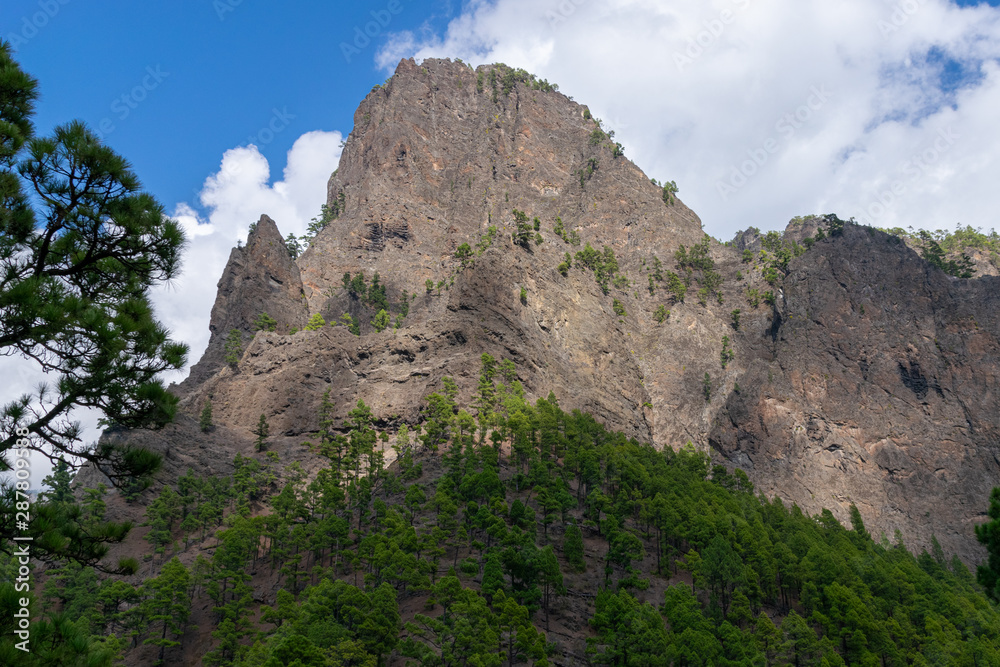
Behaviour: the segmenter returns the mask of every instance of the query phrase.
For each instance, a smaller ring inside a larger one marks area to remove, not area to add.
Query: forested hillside
[[[93,570],[68,564],[46,574],[45,596],[55,627],[71,640],[44,664],[109,664],[93,651],[85,663],[67,656],[84,646],[125,653],[128,664],[283,665],[817,665],[1000,664],[1000,615],[962,563],[939,550],[914,556],[900,540],[869,535],[856,511],[849,531],[827,512],[811,517],[777,499],[759,497],[743,472],[729,473],[689,446],[661,451],[606,430],[587,414],[563,412],[554,395],[528,404],[511,363],[484,355],[474,405],[461,410],[449,378],[428,398],[420,429],[377,430],[368,407],[359,402],[344,424],[328,419],[333,407],[325,400],[322,429],[308,445],[329,463],[311,480],[295,465],[285,468],[268,452],[236,459],[233,478],[201,478],[193,471],[158,491],[146,511],[147,566],[160,573],[140,583],[98,576]],[[101,489],[86,494],[81,513],[96,520],[102,517]],[[54,481],[54,501],[73,505],[72,495],[58,495],[66,479]],[[387,468],[382,461],[387,442],[399,457]],[[211,628],[211,644],[197,629]]]

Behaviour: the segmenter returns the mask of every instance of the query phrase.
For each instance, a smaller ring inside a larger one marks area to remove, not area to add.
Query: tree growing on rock
[[[277,321],[266,312],[262,312],[256,320],[254,330],[258,331],[262,330],[272,332],[276,331],[277,325]]]
[[[210,432],[214,427],[212,417],[212,404],[210,399],[207,399],[200,415],[199,423],[199,427],[202,432]]]
[[[234,328],[230,330],[224,345],[225,363],[235,366],[239,361],[242,355],[243,349],[242,340],[242,336],[239,330]]]
[[[377,332],[381,332],[389,326],[391,322],[389,313],[385,309],[381,309],[375,316],[371,323]]]
[[[534,229],[532,224],[525,213],[517,209],[513,209],[514,220],[515,226],[515,230],[512,235],[512,239],[514,243],[525,248],[529,248]]]
[[[261,414],[258,422],[252,433],[256,436],[255,447],[257,452],[264,452],[267,448],[267,439],[269,435],[269,425],[264,414]]]
[[[311,316],[307,324],[305,325],[304,330],[309,331],[315,331],[324,327],[327,324],[321,314],[317,312]]]
[[[358,322],[354,320],[349,313],[344,313],[341,317],[340,323],[344,325],[350,332],[356,336],[360,336],[360,330]]]

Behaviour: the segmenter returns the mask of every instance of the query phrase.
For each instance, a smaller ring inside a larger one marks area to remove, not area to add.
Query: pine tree
[[[549,631],[549,612],[552,594],[560,595],[565,593],[565,588],[563,584],[563,578],[556,555],[551,546],[547,546],[539,552],[538,565],[539,582],[542,586],[542,605],[545,611],[546,631]]]
[[[298,257],[304,249],[302,244],[299,239],[294,233],[289,233],[284,242],[289,254],[293,259],[297,259]]]
[[[672,295],[674,301],[683,303],[687,291],[687,287],[683,280],[673,271],[669,271],[667,274],[667,289]]]
[[[780,630],[774,625],[769,616],[761,611],[756,621],[753,632],[755,641],[758,648],[764,655],[769,665],[779,656],[783,654],[787,647]]]
[[[427,404],[426,412],[425,433],[422,437],[423,444],[433,451],[437,451],[438,447],[450,439],[452,426],[454,421],[454,401],[447,396],[437,393],[432,393],[426,399]]]
[[[149,504],[146,510],[146,523],[150,528],[145,539],[151,544],[156,554],[163,553],[167,545],[171,543],[173,523],[181,517],[181,498],[169,485],[164,485],[156,499]]]
[[[215,428],[212,419],[212,404],[210,399],[207,399],[200,415],[199,423],[199,427],[202,432],[209,432]]]
[[[349,313],[344,313],[341,317],[340,323],[347,327],[350,332],[356,336],[360,336],[360,330],[358,322],[354,320]]]
[[[533,227],[525,213],[513,208],[513,212],[515,223],[515,230],[512,235],[512,240],[517,244],[525,248],[529,248]]]
[[[522,662],[522,658],[533,657],[537,659],[544,658],[544,636],[539,634],[529,621],[529,610],[524,606],[520,604],[512,597],[507,597],[502,591],[497,594],[493,604],[497,617],[496,622],[500,634],[499,643],[502,653],[507,659],[507,666],[511,667]]]
[[[298,617],[299,607],[291,593],[284,589],[280,589],[277,594],[276,599],[276,603],[274,607],[266,606],[262,607],[261,621],[265,623],[271,623],[280,628],[285,621],[293,621]]]
[[[382,657],[392,652],[398,644],[401,624],[396,592],[389,583],[384,582],[368,595],[368,605],[366,618],[359,630],[359,637],[368,652],[376,656],[377,661],[381,663]]]
[[[266,312],[262,312],[258,317],[255,323],[254,330],[257,331],[265,331],[272,332],[276,331],[277,325],[277,321]]]
[[[387,328],[391,322],[389,313],[385,309],[381,309],[375,316],[371,323],[377,332],[380,332]]]
[[[235,366],[239,361],[242,355],[243,350],[242,341],[242,336],[239,329],[231,329],[224,344],[224,358],[226,363]]]
[[[97,604],[101,607],[101,622],[93,628],[96,634],[102,634],[122,632],[124,636],[128,636],[127,628],[130,614],[134,617],[137,605],[141,599],[141,591],[131,584],[117,579],[105,579],[101,584],[98,594]]]
[[[932,535],[931,543],[932,549],[931,554],[937,564],[942,568],[946,568],[947,564],[943,549],[939,541],[937,540],[936,535]]]
[[[789,657],[794,664],[811,664],[817,659],[820,648],[816,634],[806,621],[793,609],[781,624],[781,629],[788,639],[787,648]]]
[[[354,469],[354,480],[360,478],[361,463],[371,456],[377,441],[377,434],[372,427],[374,419],[371,410],[363,400],[359,400],[355,408],[348,413],[348,418],[345,424],[350,430],[348,437],[348,455],[350,462]]]
[[[622,665],[685,664],[712,664],[710,654],[697,656],[697,661],[684,659],[673,661],[665,659],[670,642],[660,614],[648,604],[641,604],[626,591],[614,592],[610,590],[601,590],[597,596],[592,623],[599,637],[588,640],[587,653],[596,654],[600,664]],[[691,634],[677,627],[673,627],[679,639],[686,638]],[[684,647],[671,646],[674,657]]]
[[[482,593],[490,600],[499,592],[505,590],[505,581],[499,553],[497,550],[492,550],[488,553],[485,565],[481,587]]]
[[[347,451],[347,440],[344,436],[334,432],[333,427],[335,423],[334,413],[335,407],[330,398],[330,390],[326,390],[322,398],[319,414],[320,438],[319,453],[331,462],[334,481],[339,482],[343,474],[344,462]]]
[[[304,331],[315,331],[323,328],[327,324],[320,313],[314,313],[304,327]]]
[[[252,433],[256,436],[255,445],[256,452],[264,452],[267,448],[267,440],[269,433],[269,425],[264,414],[261,414],[258,422]]]
[[[492,424],[497,401],[496,389],[494,381],[497,373],[497,361],[489,354],[484,352],[481,356],[481,370],[477,390],[474,398],[480,429],[480,440],[484,439],[486,431]]]
[[[367,665],[372,663],[353,660],[362,656],[361,652],[356,653],[351,650],[349,659],[343,660],[348,656],[340,655],[336,662],[327,661],[327,657],[331,652],[325,652],[318,647],[308,638],[299,634],[284,635],[273,641],[270,652],[270,658],[264,663],[255,661],[251,663],[265,667],[303,667],[315,665]],[[351,645],[352,650],[354,642],[343,642]]]
[[[859,510],[857,509],[856,505],[852,503],[849,509],[851,524],[854,532],[862,541],[869,541],[871,537],[865,526]]]
[[[211,666],[231,665],[240,647],[240,640],[243,635],[234,621],[230,618],[225,618],[212,633],[212,637],[220,641],[217,646],[203,657],[204,664]]]
[[[988,556],[987,563],[977,567],[977,580],[991,598],[1000,602],[1000,487],[994,487],[991,493],[987,515],[990,520],[975,527],[975,534],[979,542],[985,546]]]
[[[581,530],[577,525],[573,524],[566,528],[563,549],[563,553],[568,562],[581,572],[585,570],[586,566],[584,559],[584,550]]]
[[[42,485],[50,489],[43,494],[40,499],[50,502],[73,502],[74,498],[70,487],[73,477],[70,467],[64,457],[60,456],[53,468],[51,475],[45,477],[42,481]]]
[[[145,615],[151,623],[163,622],[162,629],[159,637],[154,636],[146,639],[144,643],[159,646],[158,664],[163,664],[164,654],[167,648],[181,645],[175,638],[183,636],[185,623],[190,612],[191,602],[188,592],[190,577],[188,570],[175,556],[163,568],[159,576],[146,582],[145,588],[153,593],[143,604]]]
[[[151,288],[178,275],[184,231],[143,188],[127,161],[78,120],[55,128],[51,137],[34,137],[33,114],[39,84],[13,60],[9,43],[0,44],[0,260],[0,357],[16,355],[35,360],[38,368],[58,379],[54,384],[0,406],[0,419],[6,425],[0,438],[0,470],[9,470],[6,452],[15,447],[94,462],[118,485],[151,475],[161,463],[161,457],[141,449],[125,454],[120,447],[106,442],[96,447],[81,446],[79,425],[69,419],[70,411],[82,405],[97,409],[104,419],[122,428],[160,427],[173,420],[178,400],[156,379],[159,373],[184,367],[187,347],[170,341],[167,330],[156,320],[149,298]],[[34,541],[36,556],[62,544],[73,557],[90,563],[95,558],[94,543],[49,539]],[[74,531],[66,515],[49,517],[58,532]],[[16,535],[14,522],[8,522],[0,532],[2,542]],[[4,495],[3,515],[15,516]]]

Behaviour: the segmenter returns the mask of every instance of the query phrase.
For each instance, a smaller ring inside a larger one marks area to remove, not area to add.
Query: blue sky
[[[399,0],[399,13],[388,12],[386,3],[262,2],[258,0],[175,0],[167,2],[7,0],[0,4],[0,35],[15,43],[20,64],[40,81],[42,96],[38,106],[37,124],[40,133],[76,117],[96,128],[106,118],[114,124],[105,141],[132,161],[144,184],[167,205],[183,200],[193,201],[205,178],[217,168],[223,152],[252,138],[268,160],[280,164],[297,137],[310,130],[350,130],[354,108],[373,85],[387,78],[373,63],[380,36],[348,61],[338,44],[354,40],[354,30],[373,20],[372,11],[388,25],[378,26],[381,33],[443,24],[450,12],[449,2]],[[271,123],[275,108],[288,121],[286,128],[272,136],[259,133]],[[150,78],[147,67],[159,74]]]
[[[118,0],[5,0],[0,5],[0,36],[13,42],[21,65],[41,82],[37,122],[39,134],[77,117],[103,133],[105,141],[131,161],[144,185],[187,230],[190,240],[181,277],[153,295],[159,317],[198,360],[206,344],[214,289],[232,248],[263,212],[275,219],[283,233],[302,234],[324,200],[327,177],[335,169],[357,105],[373,85],[385,81],[400,58],[459,57],[472,64],[504,62],[554,82],[612,128],[631,159],[651,177],[678,182],[680,198],[700,216],[707,232],[722,240],[749,226],[775,230],[797,215],[832,212],[880,227],[954,228],[957,224],[996,227],[1000,173],[1000,0],[766,0],[380,0],[345,3],[194,0],[141,3]],[[32,366],[9,357],[0,361],[7,382],[0,395],[4,403],[38,383]],[[95,414],[80,414],[90,440],[97,436]],[[367,29],[371,42],[354,40]]]

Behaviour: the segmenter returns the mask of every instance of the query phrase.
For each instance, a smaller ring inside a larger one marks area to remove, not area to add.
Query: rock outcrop
[[[474,245],[492,224],[509,236],[515,207],[541,219],[548,232],[557,216],[598,248],[605,243],[618,253],[642,251],[665,256],[680,244],[698,243],[702,235],[700,220],[683,203],[665,207],[660,190],[628,159],[614,156],[611,142],[594,135],[599,128],[586,107],[557,92],[536,89],[524,83],[510,83],[509,93],[501,80],[515,73],[500,67],[471,68],[458,62],[428,59],[420,67],[411,60],[401,60],[394,76],[367,96],[354,115],[355,126],[345,146],[338,169],[328,184],[328,202],[342,211],[339,219],[320,235],[299,262],[311,311],[321,310],[327,302],[324,292],[340,283],[344,271],[377,271],[400,291],[423,292],[425,279],[441,280],[455,264],[452,255],[463,241]]]
[[[279,330],[286,331],[292,327],[301,325],[307,311],[302,292],[302,283],[299,269],[289,254],[275,222],[266,215],[262,215],[248,239],[246,246],[234,248],[217,286],[217,297],[212,310],[210,325],[210,341],[201,359],[192,368],[189,376],[181,386],[181,391],[197,386],[221,368],[224,364],[226,338],[232,329],[239,331],[244,342],[252,338],[257,318],[265,312],[276,321]]]
[[[984,517],[991,488],[1000,482],[1000,318],[1000,280],[991,276],[970,280],[953,279],[928,264],[896,237],[879,231],[847,225],[843,236],[817,243],[812,250],[793,261],[776,306],[773,351],[753,362],[739,381],[740,391],[729,394],[724,411],[710,435],[710,444],[733,464],[745,469],[763,492],[793,501],[812,514],[827,506],[845,522],[851,502],[857,505],[872,535],[901,533],[908,545],[926,548],[933,533],[946,549],[973,563],[981,556],[973,536],[973,525]]]
[[[503,78],[515,74],[502,66],[474,69],[448,60],[427,60],[420,66],[404,59],[387,85],[376,88],[360,105],[338,169],[330,181],[328,205],[338,214],[297,261],[309,310],[300,314],[299,327],[315,312],[333,324],[346,312],[362,328],[360,340],[341,327],[293,336],[258,333],[239,366],[210,378],[194,373],[186,403],[192,411],[210,394],[220,420],[249,427],[262,412],[273,418],[272,428],[291,437],[314,431],[320,398],[328,387],[343,416],[361,398],[371,405],[383,424],[417,420],[424,396],[439,387],[442,375],[454,376],[465,399],[472,396],[483,352],[516,361],[521,382],[532,397],[554,392],[566,407],[582,409],[637,438],[668,446],[705,440],[715,406],[705,403],[701,387],[705,371],[715,374],[729,311],[720,305],[674,304],[667,324],[655,320],[656,308],[669,302],[659,281],[650,293],[649,280],[656,257],[667,263],[679,246],[699,243],[704,235],[698,218],[679,200],[664,201],[663,191],[618,151],[583,105],[522,79],[504,88]],[[361,273],[385,286],[393,317],[408,312],[400,326],[377,334],[371,324],[375,311],[344,287],[343,276]],[[557,266],[587,245],[614,253],[623,279],[605,295],[590,270],[575,268],[562,275]],[[224,276],[213,320],[212,368],[217,368],[221,333],[254,319],[258,305],[241,306],[238,324],[224,320],[228,304],[242,301]],[[539,222],[526,245],[512,242],[515,208]],[[462,243],[484,251],[464,260],[454,255]],[[231,261],[225,275],[246,276],[245,269]],[[755,318],[761,327],[770,324],[763,309]],[[736,299],[739,285],[722,289]],[[553,231],[560,220],[566,232]]]

